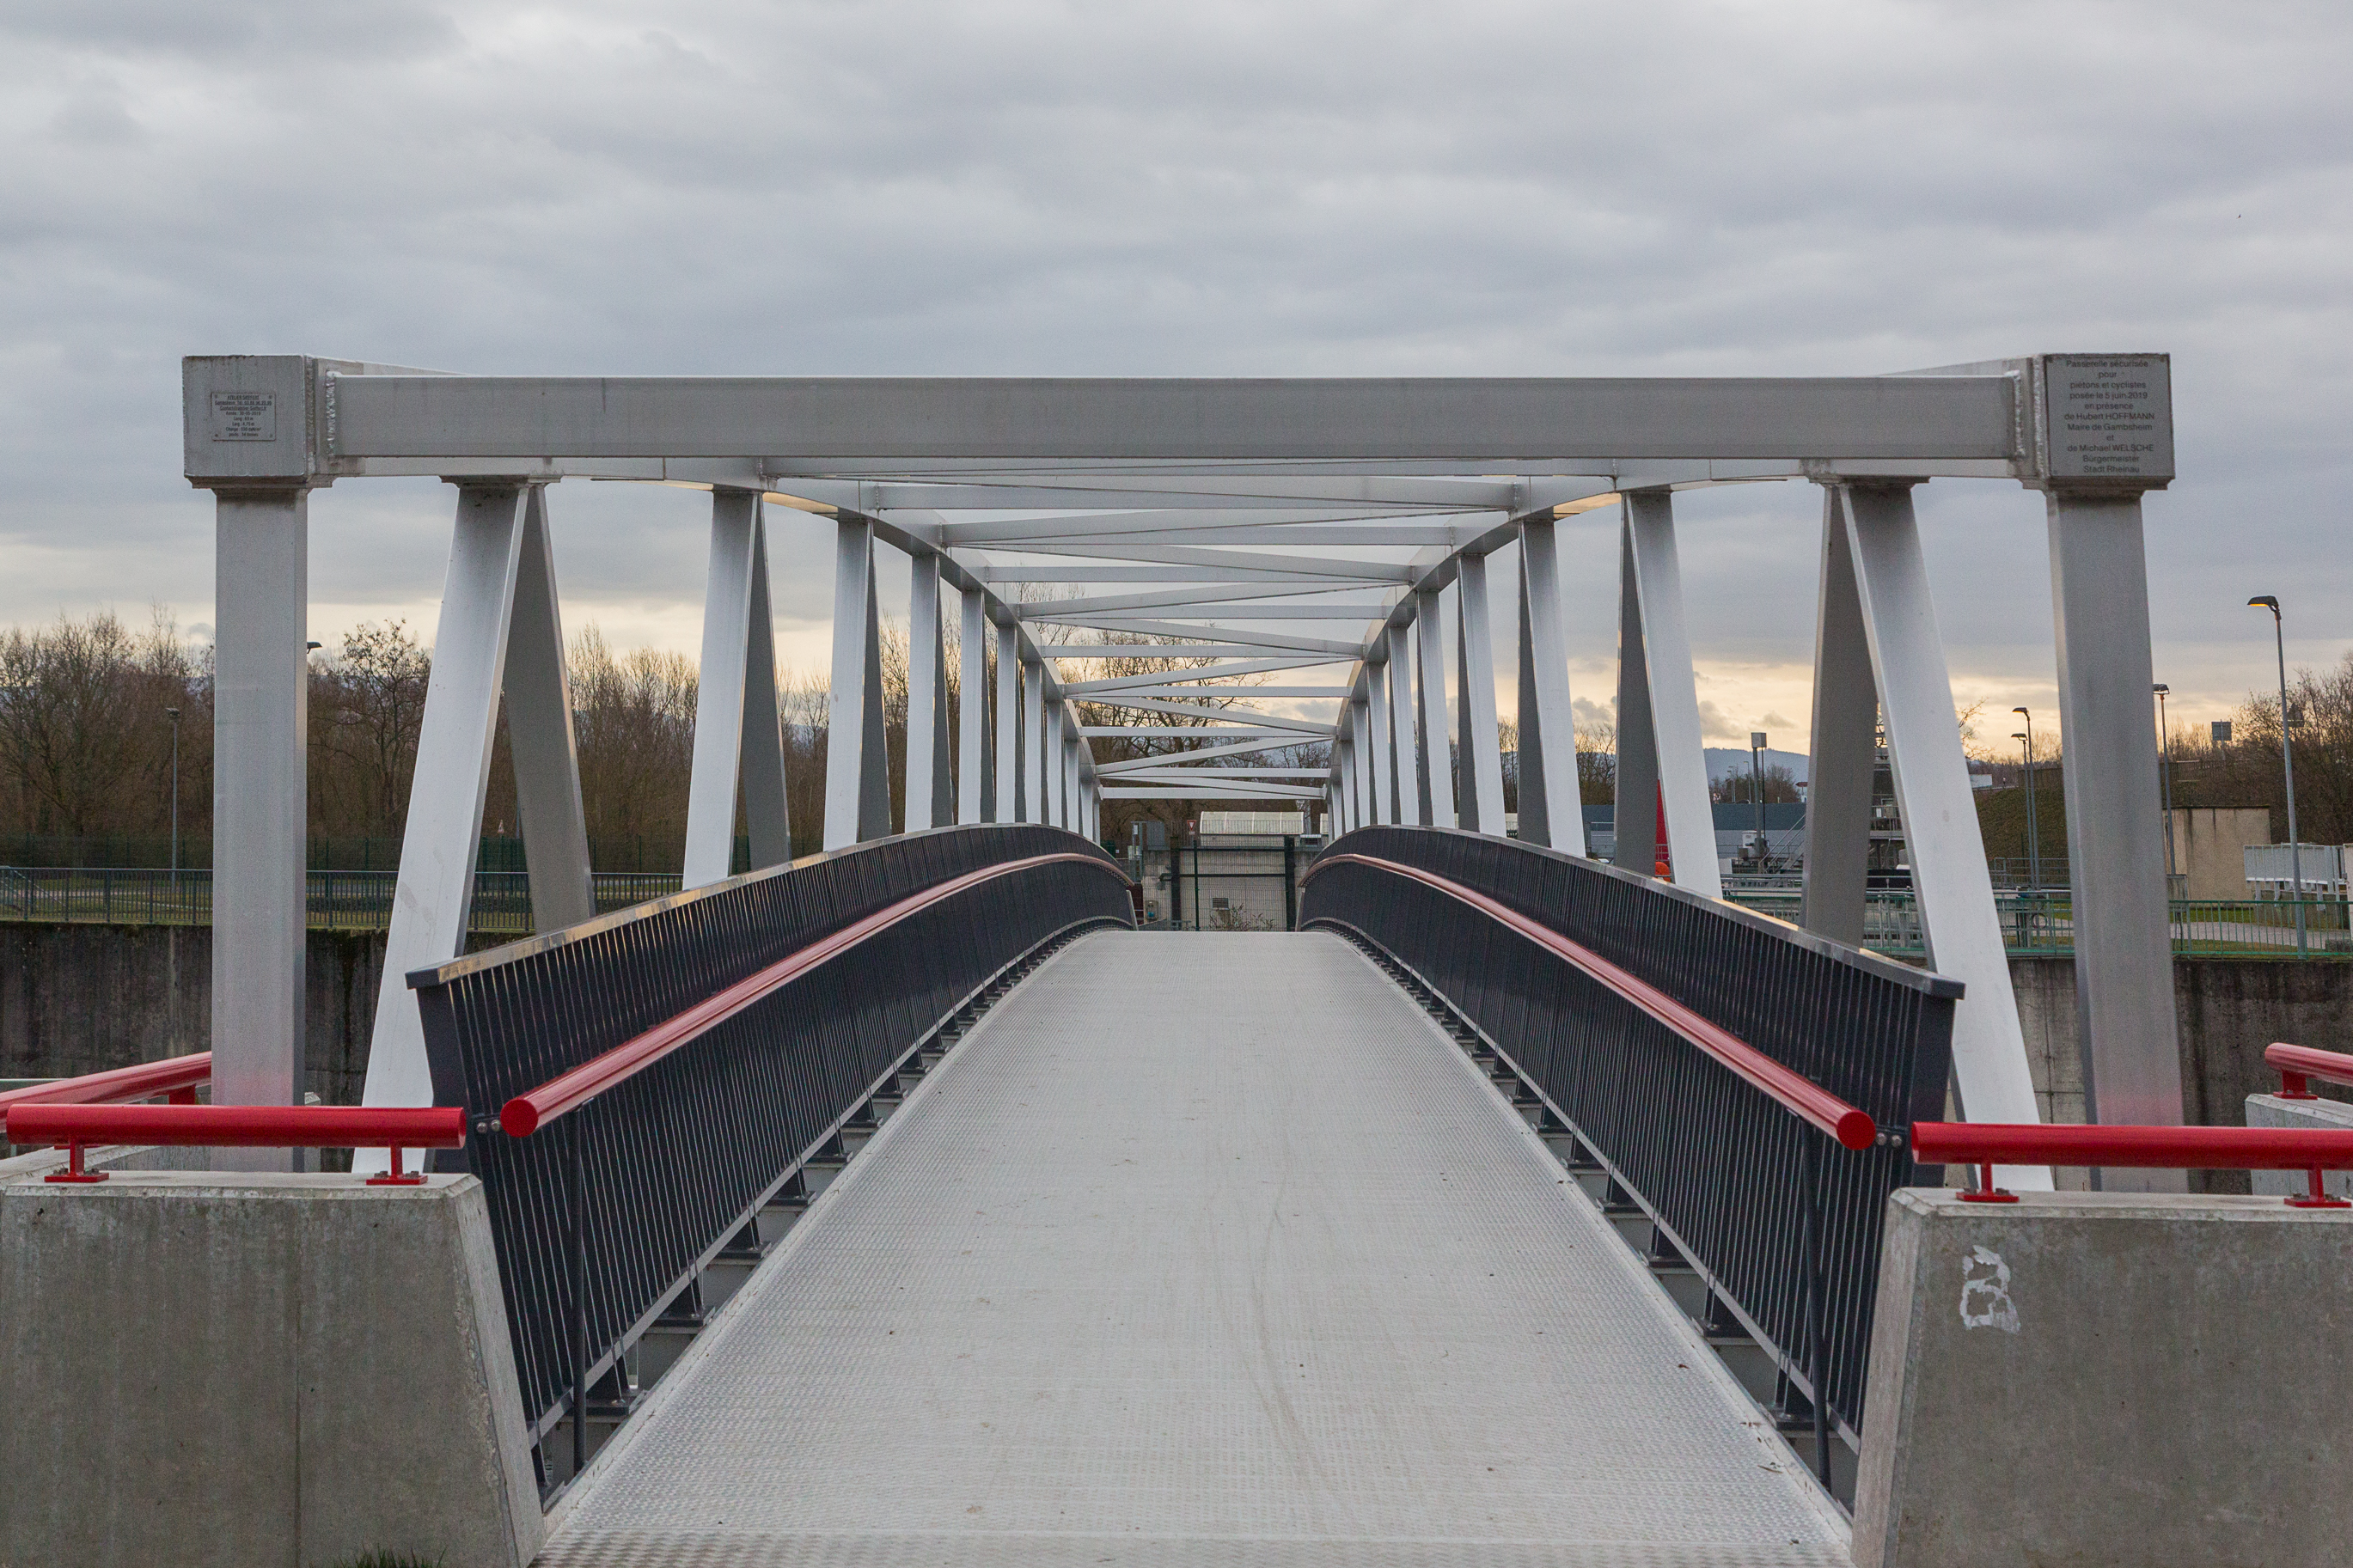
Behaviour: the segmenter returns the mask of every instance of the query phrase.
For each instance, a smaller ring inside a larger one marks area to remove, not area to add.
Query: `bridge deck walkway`
[[[575,1489],[542,1562],[562,1568],[800,1564],[1845,1564],[1846,1526],[1601,1216],[1460,1049],[1357,952],[1330,934],[1097,934],[1071,945],[992,1010],[817,1204]]]

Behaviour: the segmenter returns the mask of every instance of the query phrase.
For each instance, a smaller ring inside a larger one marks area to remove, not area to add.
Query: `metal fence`
[[[1416,973],[1470,1019],[1707,1280],[1716,1303],[1740,1320],[1810,1400],[1817,1387],[1806,1315],[1809,1208],[1818,1217],[1824,1310],[1819,1328],[1826,1412],[1852,1444],[1859,1439],[1884,1205],[1893,1189],[1937,1180],[1897,1145],[1847,1152],[1598,980],[1496,920],[1410,878],[1353,863],[1312,868],[1301,921],[1354,929]],[[1410,865],[1483,894],[1624,970],[1891,1128],[1944,1115],[1956,982],[1851,950],[1657,881],[1554,851],[1455,830],[1380,826],[1345,835],[1331,849]]]
[[[2173,952],[2185,956],[2297,956],[2298,948],[2295,901],[2264,900],[2174,900],[2170,904],[2170,930]],[[1993,894],[2006,950],[2014,955],[2065,955],[2073,952],[2073,898],[2064,888],[2037,889],[1997,887]],[[1926,952],[1915,893],[1905,890],[1873,890],[1866,895],[1864,945],[1873,952],[1918,958]],[[2304,901],[2306,955],[2353,954],[2353,926],[2345,900],[2310,899]],[[1788,880],[1726,879],[1725,899],[1739,906],[1796,924],[1802,913],[1802,889]]]
[[[567,1236],[573,1162],[584,1175],[577,1217],[585,1251],[586,1383],[602,1377],[723,1246],[893,1078],[903,1059],[1011,963],[1076,928],[1133,922],[1126,878],[1099,847],[1058,828],[997,824],[893,837],[715,884],[410,975],[422,1009],[437,1103],[463,1105],[478,1135],[435,1164],[476,1174],[486,1191],[524,1406],[535,1434],[545,1434],[570,1408],[575,1369],[567,1311]],[[993,866],[1076,849],[1090,858],[1010,871],[946,897],[848,947],[577,1110],[543,1137],[508,1138],[494,1120],[504,1102],[631,1040],[837,932],[923,890]]]
[[[0,867],[0,921],[74,923],[209,925],[212,921],[212,874],[208,869],[97,868]],[[309,926],[316,931],[381,931],[388,928],[397,875],[390,871],[314,870],[306,874]],[[479,935],[525,936],[533,932],[528,873],[489,871],[477,873],[469,929]],[[677,873],[599,872],[594,877],[596,906],[600,914],[680,891],[681,879]]]

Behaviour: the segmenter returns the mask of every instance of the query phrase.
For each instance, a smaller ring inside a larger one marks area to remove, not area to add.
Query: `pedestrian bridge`
[[[1651,1562],[1845,1563],[1845,1521],[1761,1411],[1505,1094],[1365,952],[1335,932],[1171,934],[1097,931],[1063,945],[989,1012],[904,1101],[593,1465],[542,1558],[547,1564]]]
[[[1909,375],[1788,381],[1077,382],[453,376],[297,356],[186,361],[186,475],[216,494],[220,569],[212,1034],[218,1052],[0,1096],[12,1142],[58,1146],[0,1180],[0,1317],[13,1396],[0,1440],[0,1561],[330,1565],[395,1551],[448,1566],[821,1563],[1897,1564],[2342,1563],[2353,1507],[2337,1429],[2353,1383],[2326,1354],[2352,1251],[2352,1130],[2304,1092],[2353,1059],[2274,1047],[2287,1080],[2238,1128],[2182,1128],[2153,752],[2140,495],[2171,480],[2169,368],[2161,355],[2043,355]],[[459,501],[362,1108],[301,1100],[307,495],[322,485],[404,473],[446,477]],[[2093,1128],[2040,1126],[1910,493],[1935,477],[2015,479],[2045,494],[2065,725],[2073,914]],[[548,488],[568,477],[708,489],[711,558],[681,892],[596,915],[564,663]],[[1793,926],[1723,901],[1673,513],[1678,490],[1802,478],[1824,491],[1803,910]],[[1293,933],[1142,933],[1138,889],[1097,840],[1106,803],[1155,798],[1320,805],[1335,833],[1307,870]],[[768,507],[831,518],[836,585],[823,854],[791,859],[766,573]],[[1586,858],[1556,534],[1605,505],[1619,511],[1616,863]],[[462,957],[492,742],[510,735],[538,937]],[[1883,738],[1925,928],[1925,968],[1859,952]],[[904,743],[890,767],[875,546],[907,555],[911,635]],[[1507,817],[1489,558],[1517,552],[1517,822]],[[2184,1195],[2180,1170],[2291,1171],[2290,1197]],[[288,1148],[354,1148],[356,1177],[290,1172]],[[2053,1194],[2052,1165],[2095,1166],[2105,1191]],[[1338,668],[1333,686],[1263,685],[1277,673]],[[740,813],[753,868],[728,875]]]

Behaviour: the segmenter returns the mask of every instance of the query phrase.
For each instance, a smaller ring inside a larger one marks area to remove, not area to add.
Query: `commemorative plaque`
[[[2175,476],[2169,387],[2169,356],[2163,354],[2061,354],[2045,356],[2042,363],[2043,467],[2048,480],[2160,485]]]

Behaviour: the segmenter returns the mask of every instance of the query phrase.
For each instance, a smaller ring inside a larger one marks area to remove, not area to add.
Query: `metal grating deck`
[[[749,1568],[772,1564],[1453,1565],[1847,1564],[1847,1526],[1663,1294],[1465,1055],[1353,948],[1329,934],[1101,934],[1073,943],[996,1007],[825,1194],[584,1479],[540,1562],[563,1568]]]

